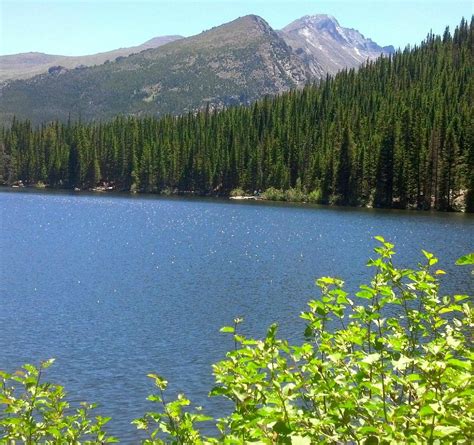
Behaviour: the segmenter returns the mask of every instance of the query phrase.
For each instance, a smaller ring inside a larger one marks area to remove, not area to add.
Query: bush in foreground
[[[239,330],[241,319],[234,320],[234,324],[221,329],[234,337],[235,347],[224,360],[214,365],[216,385],[209,395],[225,397],[234,403],[232,413],[219,419],[208,418],[198,409],[189,409],[190,402],[182,395],[172,402],[165,399],[166,381],[158,375],[150,374],[158,391],[149,397],[157,409],[132,423],[150,434],[144,444],[244,444],[251,443],[300,445],[318,443],[390,444],[411,443],[474,443],[474,429],[472,361],[474,357],[472,342],[474,319],[470,297],[466,295],[440,296],[438,277],[445,273],[441,270],[431,271],[438,260],[425,250],[426,263],[415,269],[396,268],[392,263],[393,245],[377,236],[380,246],[375,249],[378,256],[367,264],[375,269],[373,279],[352,297],[343,290],[343,280],[325,277],[315,281],[322,293],[321,298],[308,302],[309,310],[300,315],[306,321],[305,342],[296,346],[278,338],[276,324],[270,327],[265,338],[260,340],[245,337]],[[113,440],[102,431],[107,419],[89,416],[83,408],[74,415],[66,416],[62,387],[40,383],[40,371],[26,364],[23,371],[14,375],[0,374],[2,385],[0,403],[5,407],[0,416],[0,438],[21,440],[27,443],[102,443]],[[214,420],[220,433],[216,438],[203,437],[196,425],[200,422]],[[458,260],[458,264],[474,264],[472,253]]]
[[[13,375],[0,371],[0,406],[4,407],[0,415],[0,443],[9,445],[18,443],[27,445],[40,443],[51,444],[102,444],[118,441],[112,437],[108,436],[103,427],[111,419],[98,416],[92,417],[90,412],[95,408],[94,404],[81,403],[77,409],[73,410],[65,399],[65,392],[62,386],[41,381],[44,370],[51,366],[55,360],[51,359],[42,363],[38,368],[29,364],[24,365],[22,370],[17,371]]]

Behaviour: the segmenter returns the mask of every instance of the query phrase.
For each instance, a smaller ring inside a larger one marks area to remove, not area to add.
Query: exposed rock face
[[[313,76],[320,76],[327,73],[333,74],[344,68],[355,68],[369,59],[376,59],[382,54],[386,55],[394,52],[393,46],[381,47],[370,39],[366,38],[357,30],[341,27],[334,17],[327,15],[314,15],[303,17],[293,22],[281,30],[280,34],[287,43],[299,56],[307,66]]]

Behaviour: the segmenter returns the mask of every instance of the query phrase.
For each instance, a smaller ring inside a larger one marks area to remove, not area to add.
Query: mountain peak
[[[287,31],[298,29],[308,28],[320,30],[340,28],[340,24],[334,16],[326,14],[315,14],[313,15],[307,15],[300,18],[292,22],[283,29]]]
[[[320,24],[324,25],[331,24],[338,26],[340,26],[339,23],[335,17],[331,15],[327,14],[316,14],[312,15],[307,15],[303,17],[303,20],[315,24]]]
[[[253,14],[247,14],[249,15],[242,16],[236,19],[235,21],[244,20],[249,20],[257,22],[266,22],[263,18],[257,15]]]
[[[185,38],[175,42],[172,44],[181,47],[188,45],[197,45],[209,48],[244,47],[262,36],[266,38],[278,38],[277,34],[264,19],[256,15],[246,15],[229,22],[223,24],[204,31],[197,35]]]
[[[221,25],[221,27],[239,27],[255,29],[256,30],[267,33],[270,32],[274,32],[270,25],[261,17],[257,15],[252,14],[240,17],[228,23]]]
[[[288,44],[309,64],[324,66],[329,74],[333,74],[344,68],[355,68],[368,59],[375,59],[381,55],[393,52],[393,48],[389,47],[382,48],[370,39],[365,37],[358,30],[343,27],[333,16],[326,14],[314,14],[305,16],[289,24],[281,32]]]

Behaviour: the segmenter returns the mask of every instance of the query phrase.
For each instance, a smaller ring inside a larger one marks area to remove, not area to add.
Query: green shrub
[[[316,204],[322,203],[322,193],[320,189],[316,189],[312,191],[311,191],[308,196],[308,201],[312,203],[318,203]]]
[[[73,413],[65,399],[65,392],[63,387],[53,384],[41,382],[42,373],[55,361],[51,359],[42,363],[38,368],[28,364],[24,365],[23,369],[11,375],[0,370],[0,406],[3,406],[3,412],[0,412],[0,443],[12,445],[18,443],[31,445],[39,443],[50,444],[99,444],[110,443],[118,441],[104,431],[103,427],[111,419],[98,416],[92,417],[90,413],[96,406],[92,404],[82,403]]]
[[[271,325],[264,339],[247,338],[240,331],[241,319],[235,319],[233,324],[220,330],[233,336],[235,347],[224,360],[214,365],[215,386],[209,395],[228,398],[233,404],[231,413],[215,420],[220,437],[204,437],[196,426],[200,422],[213,420],[198,409],[189,408],[190,401],[180,394],[176,400],[167,401],[165,397],[167,382],[157,374],[149,374],[158,391],[149,397],[157,409],[132,422],[139,428],[148,431],[149,437],[143,444],[246,444],[250,443],[277,444],[411,444],[474,443],[474,385],[472,376],[474,312],[468,295],[440,296],[438,278],[445,272],[432,269],[438,261],[431,253],[423,251],[427,263],[415,269],[396,268],[392,263],[393,245],[378,237],[380,245],[374,249],[378,256],[367,263],[375,270],[372,280],[351,297],[343,288],[343,280],[325,277],[316,280],[322,296],[308,302],[309,309],[300,315],[306,322],[305,341],[295,345],[277,337],[277,325]],[[0,417],[0,438],[25,438],[29,431],[44,433],[46,427],[34,419],[51,419],[48,432],[53,438],[55,419],[38,401],[36,388],[41,388],[40,397],[50,401],[47,387],[39,384],[39,374],[27,364],[25,368],[31,377],[0,374],[3,384],[0,401],[6,407]],[[20,382],[25,393],[14,399],[11,382]],[[82,419],[89,429],[101,429],[107,419],[98,418],[96,425]],[[459,265],[474,264],[474,253],[457,260]]]
[[[232,190],[231,189],[230,196],[233,197],[244,196],[246,195],[245,191],[241,188],[236,188]]]
[[[307,200],[307,196],[306,195],[301,189],[297,188],[291,188],[285,191],[285,200],[291,202],[302,202]]]
[[[169,187],[165,187],[160,191],[160,195],[161,194],[165,196],[170,196],[176,193],[174,189]]]
[[[271,187],[267,189],[266,189],[262,195],[263,199],[274,201],[284,201],[286,198],[285,193],[283,190],[274,188],[275,187]]]
[[[343,281],[335,278],[322,277],[316,282],[323,296],[309,302],[309,310],[300,315],[307,323],[305,331],[306,341],[296,346],[277,338],[277,325],[272,325],[263,340],[247,338],[238,331],[241,320],[235,320],[234,325],[225,327],[221,331],[232,334],[237,348],[227,354],[227,359],[214,365],[215,385],[210,395],[225,397],[233,403],[233,411],[216,422],[222,437],[216,438],[201,437],[194,423],[207,419],[201,413],[186,410],[188,402],[182,395],[176,402],[165,403],[163,393],[166,383],[157,375],[152,376],[160,393],[152,396],[162,409],[158,413],[149,414],[135,423],[156,436],[164,430],[170,443],[281,444],[333,444],[472,443],[474,427],[472,361],[474,357],[471,340],[474,323],[473,311],[467,295],[440,296],[437,277],[445,273],[441,270],[431,271],[437,260],[432,254],[423,251],[427,263],[416,269],[397,268],[392,264],[393,245],[378,237],[381,245],[375,249],[378,256],[367,264],[376,270],[372,280],[351,298],[343,289]],[[460,264],[474,263],[474,254],[460,260]],[[148,443],[164,443],[155,439]]]

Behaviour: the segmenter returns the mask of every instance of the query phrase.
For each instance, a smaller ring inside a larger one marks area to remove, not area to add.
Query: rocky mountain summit
[[[320,76],[327,73],[333,74],[344,68],[355,68],[366,61],[375,59],[382,55],[387,55],[394,52],[393,46],[381,47],[355,29],[341,27],[338,21],[333,16],[321,14],[317,15],[305,16],[291,23],[280,31],[280,35],[304,62],[314,76]]]

